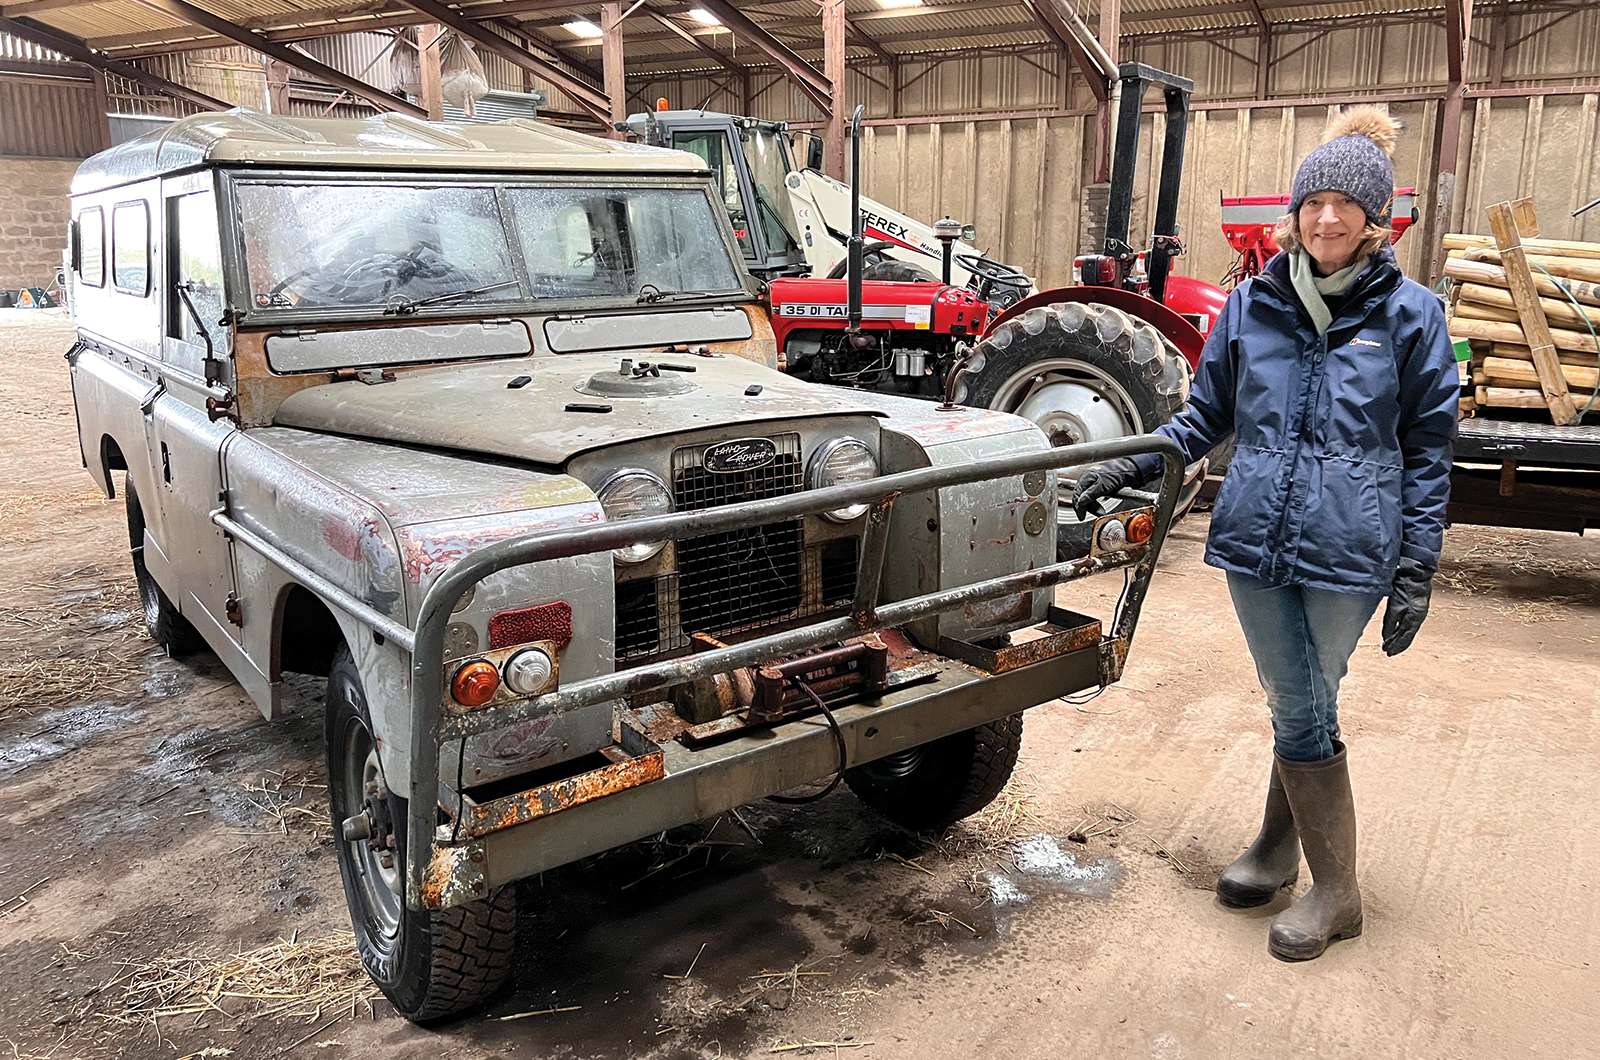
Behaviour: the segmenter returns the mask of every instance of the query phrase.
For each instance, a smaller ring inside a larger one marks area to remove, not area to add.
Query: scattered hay
[[[243,789],[256,797],[245,799],[263,813],[285,837],[291,834],[291,821],[297,829],[305,828],[313,841],[332,834],[332,824],[326,797],[327,785],[308,772],[287,771],[283,772],[268,770],[258,783],[247,783]]]
[[[134,649],[93,651],[85,657],[56,656],[24,659],[18,663],[0,666],[0,719],[32,714],[35,709],[58,705],[64,702],[131,693],[145,674],[138,660],[149,650],[148,646]]]
[[[0,721],[70,700],[132,693],[145,674],[138,660],[153,648],[142,634],[142,608],[132,579],[76,583],[72,580],[102,573],[92,566],[60,574],[55,583],[26,584],[14,590],[11,597],[48,594],[48,601],[0,610],[0,628],[19,631],[20,636],[7,636],[0,643],[30,638],[50,645],[39,652],[25,647],[0,667]]]
[[[45,540],[58,531],[60,518],[110,506],[112,502],[95,487],[78,487],[54,494],[8,490],[0,491],[0,544],[13,544]]]
[[[352,932],[336,932],[322,938],[306,941],[290,940],[220,958],[198,954],[169,955],[150,962],[122,961],[122,973],[108,985],[122,985],[121,1010],[97,1014],[108,1022],[127,1025],[149,1024],[160,1040],[163,1034],[161,1020],[215,1014],[230,1020],[273,1018],[318,1023],[332,1014],[334,1023],[363,1009],[370,1015],[379,993],[362,966]]]
[[[1558,605],[1565,605],[1571,598],[1552,598],[1547,601],[1531,601],[1507,607],[1494,607],[1496,613],[1512,619],[1524,625],[1530,625],[1543,622],[1563,620],[1566,616]]]
[[[1025,773],[1014,776],[991,803],[976,814],[954,824],[932,847],[941,857],[962,865],[962,881],[974,894],[986,891],[984,877],[993,866],[1005,858],[1014,842],[1025,834],[1047,830],[1045,822],[1036,811],[1037,795],[1032,774]]]

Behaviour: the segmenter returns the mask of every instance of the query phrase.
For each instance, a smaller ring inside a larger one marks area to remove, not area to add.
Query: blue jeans
[[[1302,762],[1318,761],[1333,756],[1339,734],[1337,692],[1359,638],[1382,597],[1376,594],[1346,593],[1295,585],[1268,587],[1252,576],[1229,572],[1227,579],[1232,600],[1271,709],[1276,754],[1284,760]]]

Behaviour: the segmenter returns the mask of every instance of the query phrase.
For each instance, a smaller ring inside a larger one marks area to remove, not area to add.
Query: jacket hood
[[[1367,265],[1348,290],[1329,330],[1333,330],[1363,318],[1374,303],[1392,294],[1405,279],[1399,268],[1391,245],[1385,245],[1371,254]],[[1289,254],[1281,251],[1269,260],[1255,280],[1283,302],[1292,307],[1309,325],[1311,318],[1294,290],[1289,270]]]
[[[625,441],[764,420],[879,413],[860,392],[811,384],[739,358],[667,354],[662,363],[688,368],[635,379],[620,375],[621,355],[588,354],[539,357],[404,372],[392,381],[369,385],[358,381],[333,382],[299,391],[281,404],[273,424],[435,448],[485,453],[557,467],[580,453]],[[532,377],[513,387],[520,377]]]

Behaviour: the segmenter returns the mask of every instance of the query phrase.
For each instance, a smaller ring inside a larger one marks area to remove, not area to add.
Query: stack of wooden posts
[[[1450,334],[1470,341],[1471,359],[1463,364],[1463,411],[1479,410],[1492,416],[1494,408],[1547,409],[1554,424],[1576,423],[1587,405],[1600,412],[1600,399],[1591,400],[1600,378],[1600,243],[1526,238],[1538,232],[1530,200],[1487,207],[1495,237],[1447,233],[1445,275],[1452,280]]]

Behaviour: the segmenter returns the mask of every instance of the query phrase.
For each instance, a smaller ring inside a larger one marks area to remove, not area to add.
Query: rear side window
[[[104,220],[102,207],[95,207],[82,210],[78,222],[79,258],[79,278],[82,283],[89,286],[100,287],[104,285]]]
[[[113,280],[117,290],[143,297],[149,292],[149,216],[147,204],[141,201],[115,205],[113,212],[112,237]]]

